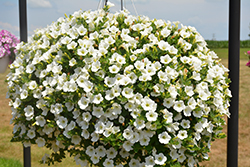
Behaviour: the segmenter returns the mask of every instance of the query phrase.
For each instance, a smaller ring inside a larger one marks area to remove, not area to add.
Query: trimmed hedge
[[[207,43],[209,48],[228,48],[228,41],[218,41],[210,40],[206,40]],[[240,41],[240,47],[243,48],[250,48],[250,40],[242,40],[244,41]]]

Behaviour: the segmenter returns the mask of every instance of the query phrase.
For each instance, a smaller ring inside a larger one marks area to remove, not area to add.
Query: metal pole
[[[27,15],[26,0],[19,0],[19,14],[20,30],[20,40],[24,42],[27,42]],[[24,147],[23,145],[23,155],[24,167],[31,167],[31,158],[30,147]]]
[[[238,165],[238,124],[239,102],[239,72],[240,38],[240,7],[241,1],[239,0],[229,0],[229,55],[229,78],[231,79],[230,90],[232,91],[232,95],[231,102],[229,110],[231,114],[230,118],[228,119],[228,123],[227,154],[227,167],[237,167]]]
[[[123,10],[123,0],[121,0],[121,10]]]

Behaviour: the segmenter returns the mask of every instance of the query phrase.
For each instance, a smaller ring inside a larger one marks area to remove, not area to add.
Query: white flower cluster
[[[11,100],[10,104],[13,117],[11,121],[14,125],[12,141],[21,141],[26,146],[36,143],[40,147],[45,146],[52,149],[55,153],[51,155],[45,155],[42,160],[49,164],[64,157],[64,152],[68,150],[75,158],[76,163],[86,167],[88,163],[106,167],[120,167],[124,166],[135,167],[171,166],[175,165],[188,166],[193,166],[199,162],[207,159],[211,141],[222,136],[221,127],[225,121],[221,118],[225,115],[230,116],[228,111],[230,94],[228,87],[227,69],[218,62],[216,54],[208,49],[202,36],[192,27],[182,26],[178,28],[179,22],[172,23],[161,20],[151,20],[145,16],[136,17],[129,14],[126,10],[116,14],[108,13],[107,8],[96,11],[77,11],[72,16],[59,19],[46,28],[37,30],[28,43],[22,43],[17,46],[18,51],[16,60],[11,66],[11,71],[8,75],[8,91],[7,95]]]

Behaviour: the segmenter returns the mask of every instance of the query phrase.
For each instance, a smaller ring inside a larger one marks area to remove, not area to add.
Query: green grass
[[[213,48],[210,50],[213,50],[218,55],[220,59],[228,59],[228,49],[226,48]],[[246,52],[250,50],[250,48],[240,48],[240,59],[243,60],[248,60],[248,58],[245,54]]]
[[[0,167],[22,167],[22,165],[20,161],[13,159],[0,158]]]

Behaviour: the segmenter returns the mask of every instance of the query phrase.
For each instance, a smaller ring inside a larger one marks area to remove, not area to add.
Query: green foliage
[[[22,167],[22,165],[20,161],[13,159],[0,158],[0,167]]]
[[[210,40],[206,40],[207,43],[209,48],[228,48],[228,41],[218,41]],[[242,40],[244,41],[240,41],[240,48],[250,48],[250,40]]]

